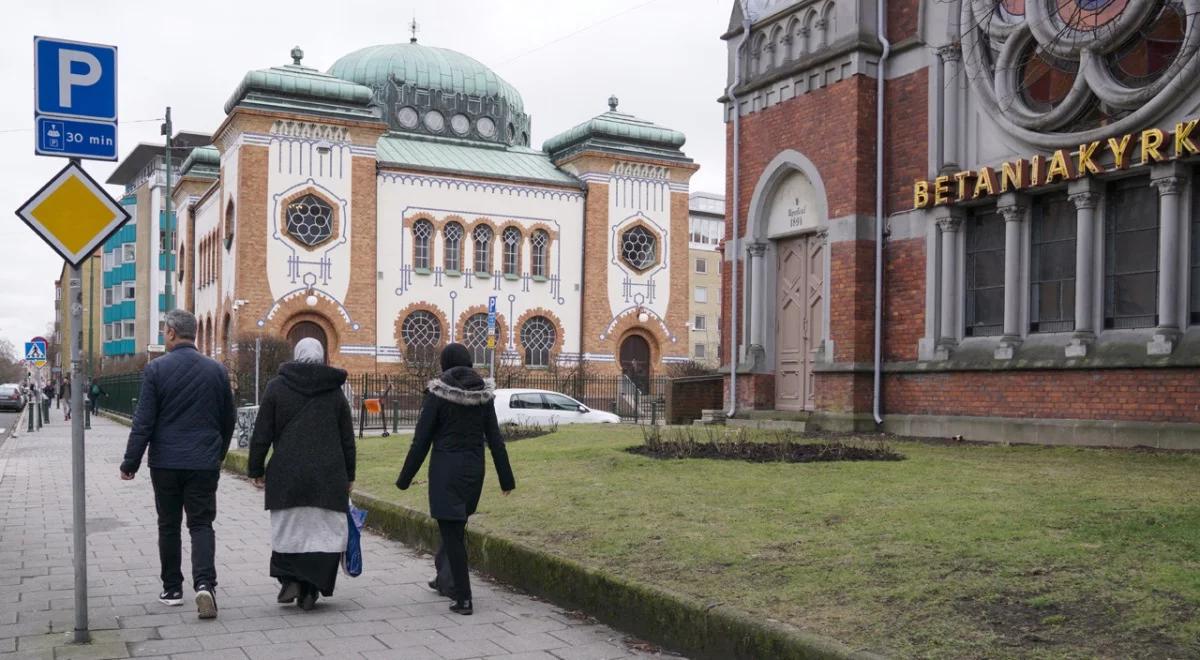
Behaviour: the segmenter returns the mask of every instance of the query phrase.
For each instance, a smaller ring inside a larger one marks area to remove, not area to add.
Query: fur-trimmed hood
[[[491,402],[495,397],[495,382],[491,379],[483,379],[479,374],[469,367],[455,367],[444,372],[439,378],[431,380],[427,383],[427,388],[430,393],[446,401],[466,406],[484,405]]]

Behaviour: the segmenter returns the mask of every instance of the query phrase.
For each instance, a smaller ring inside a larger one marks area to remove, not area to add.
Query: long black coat
[[[432,446],[432,457],[429,470],[429,499],[431,516],[437,520],[465,521],[475,512],[481,495],[485,469],[484,443],[490,448],[502,491],[515,489],[515,481],[495,414],[493,385],[484,381],[472,368],[455,367],[429,383],[408,455],[396,484],[401,490],[408,489]]]
[[[281,366],[278,377],[269,382],[260,405],[249,450],[248,476],[255,478],[265,476],[265,509],[275,510],[306,506],[344,512],[348,510],[348,485],[355,479],[356,453],[353,423],[348,403],[341,390],[347,376],[346,371],[314,363],[288,362]],[[274,451],[264,471],[264,462],[270,448]]]

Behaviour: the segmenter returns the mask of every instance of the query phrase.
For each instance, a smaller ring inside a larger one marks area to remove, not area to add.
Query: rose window
[[[309,247],[313,247],[331,238],[333,231],[333,209],[329,204],[312,194],[308,194],[288,204],[285,211],[287,233],[296,241]]]
[[[643,226],[636,226],[624,232],[621,236],[621,254],[624,261],[632,268],[639,271],[646,271],[657,263],[657,239],[655,235]]]
[[[441,339],[441,329],[439,321],[431,312],[419,310],[408,315],[401,326],[401,338],[405,346],[407,358],[411,361],[420,361],[427,360],[432,358]]]
[[[1194,0],[963,0],[962,5],[962,51],[967,76],[991,117],[1016,137],[1045,148],[1090,141],[1150,125],[1187,93],[1186,86],[1169,86],[1170,81],[1180,77],[1190,79],[1200,72],[1200,32],[1185,17],[1200,10],[1200,4],[1189,10]]]

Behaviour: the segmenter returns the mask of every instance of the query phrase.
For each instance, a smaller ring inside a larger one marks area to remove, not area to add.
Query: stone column
[[[1179,175],[1153,179],[1153,183],[1158,189],[1160,197],[1159,210],[1160,225],[1159,236],[1158,323],[1152,341],[1147,344],[1148,355],[1170,355],[1180,335],[1180,317],[1178,301],[1179,267],[1179,244],[1181,233],[1180,196],[1183,180]]]
[[[751,291],[751,305],[749,323],[749,346],[748,353],[753,357],[763,352],[763,320],[765,308],[764,265],[764,256],[767,246],[763,243],[752,243],[747,246],[749,251],[751,277],[750,281]]]
[[[1094,288],[1095,276],[1094,257],[1096,228],[1095,223],[1095,212],[1101,200],[1101,195],[1093,191],[1082,191],[1069,196],[1077,211],[1076,261],[1075,276],[1075,304],[1074,315],[1075,331],[1066,349],[1066,357],[1070,358],[1087,356],[1088,348],[1095,340],[1094,317]]]
[[[1022,341],[1021,318],[1021,281],[1022,231],[1026,210],[1024,206],[1014,204],[998,207],[998,212],[1004,217],[1005,223],[1004,305],[1003,336],[993,355],[997,359],[1013,359],[1015,349]]]
[[[951,351],[957,343],[959,298],[958,275],[959,238],[962,218],[956,214],[937,219],[940,232],[942,260],[940,274],[941,285],[940,318],[940,328],[937,352],[937,359],[948,359]]]
[[[943,81],[943,120],[940,127],[942,134],[942,170],[958,170],[959,149],[958,140],[960,83],[959,74],[961,67],[961,48],[958,42],[940,47],[938,51],[942,63]]]

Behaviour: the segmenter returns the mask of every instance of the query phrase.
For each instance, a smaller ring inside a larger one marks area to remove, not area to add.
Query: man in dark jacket
[[[167,354],[147,364],[126,451],[120,470],[122,480],[133,480],[148,445],[149,462],[158,518],[158,540],[163,591],[158,600],[167,605],[182,605],[182,589],[180,524],[185,510],[192,544],[193,583],[199,615],[201,619],[216,618],[215,538],[212,525],[216,512],[216,493],[221,463],[225,458],[235,427],[236,411],[225,367],[199,353],[194,345],[197,320],[191,313],[177,309],[165,314]]]

